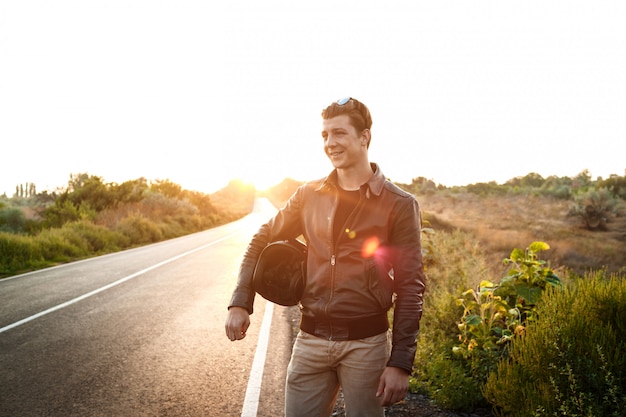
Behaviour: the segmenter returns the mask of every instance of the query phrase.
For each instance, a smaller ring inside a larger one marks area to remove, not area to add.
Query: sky
[[[72,174],[86,173],[115,184],[134,179],[171,180],[186,189],[211,193],[235,179],[252,182],[261,190],[287,177],[302,181],[324,177],[333,168],[323,153],[320,111],[332,102],[349,95],[368,105],[373,117],[370,157],[392,181],[407,182],[421,176],[447,186],[494,181],[499,183],[531,173],[573,177],[587,169],[593,178],[626,174],[626,1],[380,1],[360,0],[299,2],[295,1],[92,0],[0,1],[0,194],[12,195],[17,184],[34,183],[39,191],[64,188]]]

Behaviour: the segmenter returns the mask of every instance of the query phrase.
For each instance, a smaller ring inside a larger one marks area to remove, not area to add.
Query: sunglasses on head
[[[341,99],[336,101],[336,104],[340,106],[342,106],[348,103],[352,98],[350,97],[345,97]]]

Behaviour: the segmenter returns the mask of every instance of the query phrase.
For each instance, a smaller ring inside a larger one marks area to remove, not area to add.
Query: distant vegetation
[[[466,192],[482,196],[493,195],[514,195],[543,196],[572,201],[570,215],[579,216],[589,229],[602,229],[606,227],[606,223],[610,217],[616,214],[621,201],[626,199],[626,176],[619,176],[615,174],[606,179],[599,178],[593,181],[588,171],[584,170],[574,178],[553,176],[545,178],[536,173],[531,173],[525,176],[512,179],[503,184],[498,184],[494,182],[470,184],[462,187],[448,187],[437,185],[431,180],[422,177],[414,178],[411,184],[397,184],[416,195],[430,195],[437,192],[446,191],[454,193]]]
[[[250,212],[255,198],[255,189],[235,180],[223,189],[211,195],[185,190],[179,185],[166,180],[150,181],[142,178],[122,183],[105,183],[101,177],[85,174],[71,175],[66,188],[51,193],[47,192],[37,193],[34,183],[17,186],[15,194],[10,198],[5,195],[0,198],[0,276],[4,276],[167,239],[203,230],[230,222]]]

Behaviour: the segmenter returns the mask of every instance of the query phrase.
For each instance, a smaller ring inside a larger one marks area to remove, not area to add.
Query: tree
[[[150,190],[160,193],[167,197],[176,198],[181,198],[182,192],[182,187],[179,185],[172,182],[168,179],[164,180],[158,180],[154,182],[150,185]]]
[[[614,196],[626,199],[626,171],[624,176],[620,176],[613,174],[607,179],[598,181],[597,187],[601,188],[605,188],[609,190]]]
[[[506,185],[514,187],[518,186],[519,187],[524,187],[539,188],[544,184],[545,180],[540,174],[532,172],[523,177],[517,177],[510,180],[506,182]]]
[[[586,189],[591,186],[592,181],[590,173],[588,169],[585,169],[576,176],[573,180],[573,188],[576,189]]]

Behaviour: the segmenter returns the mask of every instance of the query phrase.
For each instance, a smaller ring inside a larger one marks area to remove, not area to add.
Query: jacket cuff
[[[413,364],[415,356],[415,352],[412,353],[410,352],[395,350],[392,349],[391,357],[387,363],[387,367],[396,367],[405,370],[410,376],[413,371]]]
[[[246,291],[235,291],[228,306],[229,310],[232,307],[239,307],[243,308],[247,310],[249,314],[253,314],[253,306],[254,302],[255,294],[254,292]]]

